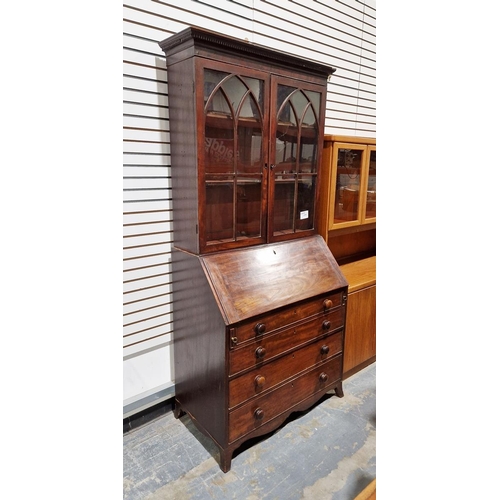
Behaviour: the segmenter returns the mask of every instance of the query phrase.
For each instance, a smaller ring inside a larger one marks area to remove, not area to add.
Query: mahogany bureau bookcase
[[[318,231],[319,169],[322,151],[327,79],[335,69],[238,39],[191,27],[159,43],[166,56],[167,68],[174,223],[174,244],[172,249],[175,394],[175,417],[187,413],[197,427],[214,441],[220,451],[220,467],[225,473],[230,469],[232,454],[243,442],[278,428],[293,411],[306,410],[330,390],[342,397],[343,347],[348,285],[338,265]]]

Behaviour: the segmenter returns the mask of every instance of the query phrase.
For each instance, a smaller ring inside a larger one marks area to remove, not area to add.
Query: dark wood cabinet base
[[[343,397],[342,382],[345,320],[347,304],[347,284],[325,243],[319,235],[303,239],[205,255],[197,255],[174,249],[172,263],[175,279],[173,283],[177,307],[174,312],[175,336],[174,346],[176,389],[174,416],[178,418],[185,412],[200,431],[214,441],[220,451],[220,465],[223,471],[229,470],[233,452],[244,442],[277,429],[293,412],[306,410],[330,390]]]

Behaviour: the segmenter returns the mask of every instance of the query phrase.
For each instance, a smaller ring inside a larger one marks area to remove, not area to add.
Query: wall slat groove
[[[153,299],[162,297],[171,296],[171,293],[164,293],[162,294],[161,294],[150,296],[146,298],[139,299],[127,302],[124,302],[124,306],[126,306],[139,303],[140,302],[144,302],[142,301]],[[128,314],[130,313],[125,313]]]
[[[123,334],[124,340],[128,340],[128,337],[131,337],[133,335],[143,334],[150,331],[155,330],[157,331],[159,328],[168,326],[172,327],[172,321],[167,321],[169,322],[160,323],[156,325],[129,333]],[[131,342],[124,342],[125,347],[126,346],[133,345],[134,343],[138,343],[133,341]],[[143,339],[149,339],[153,336],[147,337],[143,335]],[[170,332],[162,332],[161,335],[166,334],[164,333],[169,333],[173,330],[168,331]]]

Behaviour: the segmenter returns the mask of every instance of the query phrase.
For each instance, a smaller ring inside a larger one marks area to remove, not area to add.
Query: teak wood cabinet
[[[347,319],[345,327],[345,335],[343,380],[375,361],[376,357],[376,256],[366,258],[357,260],[340,266],[343,274],[349,284],[348,291]]]
[[[344,330],[347,302],[347,281],[318,231],[318,205],[327,80],[334,68],[197,28],[189,28],[159,43],[167,58],[174,222],[174,246],[172,251],[175,391],[175,416],[187,413],[199,429],[214,441],[220,452],[220,467],[225,472],[229,471],[233,453],[244,441],[277,429],[292,412],[307,409],[330,390],[342,397]]]
[[[376,355],[376,167],[376,139],[369,138],[327,135],[324,139],[321,173],[322,179],[319,209],[320,217],[319,232],[325,240],[331,252],[339,263],[342,271],[349,284],[347,318],[345,329],[344,364],[343,375],[344,379],[375,361]]]

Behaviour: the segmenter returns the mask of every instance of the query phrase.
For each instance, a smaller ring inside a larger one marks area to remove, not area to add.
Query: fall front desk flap
[[[317,235],[310,237],[272,244],[263,245],[199,256],[211,285],[227,325],[232,324],[262,313],[347,286],[348,284],[341,272],[339,267],[321,236]]]

